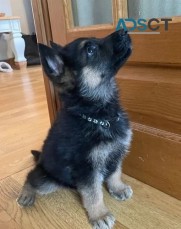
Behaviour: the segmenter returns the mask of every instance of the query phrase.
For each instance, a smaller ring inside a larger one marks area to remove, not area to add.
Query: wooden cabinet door
[[[181,44],[180,40],[181,34],[181,17],[175,17],[170,25],[168,31],[164,31],[164,23],[160,23],[159,35],[155,34],[150,35],[146,34],[132,34],[133,46],[133,54],[129,61],[129,63],[120,70],[117,75],[117,80],[121,93],[121,100],[129,115],[131,120],[134,132],[133,142],[130,154],[125,161],[124,166],[124,172],[131,176],[140,180],[177,198],[181,199],[181,101]],[[89,36],[102,37],[107,35],[115,30],[118,19],[127,17],[128,13],[127,8],[127,0],[112,0],[112,20],[110,23],[85,26],[75,26],[75,16],[72,12],[72,0],[32,0],[36,29],[39,41],[48,44],[50,39],[63,45],[79,37],[85,37]],[[54,121],[58,109],[58,105],[54,88],[45,76],[45,84],[51,121]]]

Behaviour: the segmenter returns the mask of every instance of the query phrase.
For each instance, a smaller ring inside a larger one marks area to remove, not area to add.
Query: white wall
[[[11,16],[12,14],[12,10],[10,0],[0,0],[0,12],[2,12],[6,13],[7,16]]]
[[[2,12],[6,13],[7,16],[20,16],[21,18],[21,24],[22,32],[26,34],[31,34],[36,31],[35,30],[33,18],[31,4],[31,0],[0,0],[0,12]]]
[[[12,15],[15,16],[20,16],[21,18],[21,28],[23,33],[27,34],[31,34],[36,31],[35,30],[33,18],[31,4],[30,0],[10,0],[12,11]]]

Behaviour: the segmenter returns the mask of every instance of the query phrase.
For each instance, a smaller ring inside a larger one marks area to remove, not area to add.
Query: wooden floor
[[[34,207],[23,209],[16,205],[16,199],[27,173],[31,168],[33,164],[32,158],[30,154],[30,149],[40,149],[42,142],[45,137],[50,124],[49,121],[45,94],[42,75],[40,67],[34,67],[27,70],[17,70],[12,73],[0,73],[0,168],[0,229],[39,229],[68,229],[83,229],[90,228],[84,211],[80,202],[80,198],[76,192],[68,190],[63,190],[47,196],[38,197]],[[124,174],[124,180],[131,185],[134,191],[134,195],[131,200],[124,202],[120,202],[110,197],[108,193],[104,190],[106,204],[117,218],[117,222],[115,228],[126,229],[181,229],[181,203],[177,200]]]

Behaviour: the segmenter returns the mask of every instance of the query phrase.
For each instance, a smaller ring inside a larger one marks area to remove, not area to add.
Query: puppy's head
[[[109,92],[105,92],[106,86],[110,91],[110,84],[113,80],[112,79],[119,69],[127,60],[131,53],[131,40],[128,34],[122,30],[117,31],[106,37],[101,39],[95,38],[80,38],[74,41],[63,47],[52,42],[51,43],[52,49],[44,45],[40,44],[39,47],[43,68],[48,76],[56,86],[66,91],[70,91],[74,88],[76,88],[82,96],[87,97],[93,99],[101,93],[104,94]]]

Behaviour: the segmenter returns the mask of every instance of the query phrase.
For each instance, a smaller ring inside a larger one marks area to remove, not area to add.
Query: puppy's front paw
[[[116,199],[124,201],[131,198],[133,194],[133,191],[131,187],[127,185],[125,185],[124,189],[122,189],[118,191],[114,191],[110,189],[109,190],[110,194]]]
[[[28,206],[32,206],[34,204],[35,200],[35,192],[31,192],[25,189],[23,189],[16,201],[17,201],[18,205],[22,206],[23,207]]]
[[[92,221],[91,223],[93,227],[93,229],[112,229],[114,225],[115,221],[115,220],[114,216],[110,213],[107,213],[105,216],[99,219]]]

